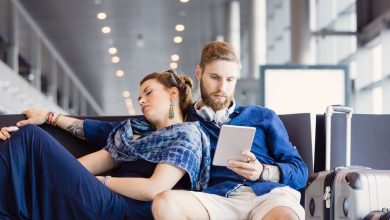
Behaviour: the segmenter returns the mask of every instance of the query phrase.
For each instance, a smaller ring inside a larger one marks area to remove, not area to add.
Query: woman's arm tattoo
[[[83,121],[81,120],[77,120],[73,122],[65,129],[69,132],[79,138],[85,140],[84,132],[83,127]]]

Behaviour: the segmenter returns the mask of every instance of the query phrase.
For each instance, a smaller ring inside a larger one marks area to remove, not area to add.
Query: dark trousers
[[[0,219],[151,219],[151,202],[142,202],[125,197],[110,190],[99,181],[87,170],[62,146],[51,136],[36,125],[26,125],[13,133],[11,139],[5,142],[0,148]]]

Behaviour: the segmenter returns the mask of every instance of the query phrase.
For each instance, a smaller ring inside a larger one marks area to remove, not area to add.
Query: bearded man
[[[211,152],[211,159],[213,157],[221,126],[224,124],[255,127],[256,131],[251,151],[241,152],[248,160],[243,161],[231,160],[229,167],[211,166],[209,187],[202,192],[197,192],[178,190],[171,190],[161,193],[154,199],[152,207],[154,218],[159,219],[299,219],[304,220],[304,211],[300,203],[300,194],[297,190],[305,186],[308,175],[307,167],[296,149],[290,142],[286,131],[280,119],[272,110],[255,105],[245,106],[238,105],[234,99],[235,88],[240,68],[240,62],[229,43],[213,41],[205,45],[202,51],[200,62],[196,69],[196,76],[200,83],[201,99],[194,103],[187,117],[189,121],[200,121],[203,128],[210,136]]]

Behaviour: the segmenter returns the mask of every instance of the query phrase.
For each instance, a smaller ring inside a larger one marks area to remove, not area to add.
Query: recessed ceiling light
[[[105,27],[102,27],[101,31],[103,32],[101,33],[107,34],[111,32],[111,28],[107,26],[103,26]]]
[[[171,70],[172,69],[176,69],[178,66],[179,65],[175,62],[174,62],[170,63]]]
[[[119,77],[123,77],[124,75],[124,71],[122,70],[117,70],[116,72],[116,76]]]
[[[180,2],[185,3],[189,2],[189,0],[180,0]]]
[[[130,98],[126,98],[128,99],[125,99],[126,106],[129,108],[133,108],[134,106],[132,100]]]
[[[182,42],[183,40],[184,39],[180,36],[175,36],[173,39],[174,43],[177,43],[178,44]]]
[[[97,17],[99,20],[103,20],[107,18],[107,14],[103,12],[99,12],[98,14],[97,12]]]
[[[124,96],[122,97],[129,98],[130,96],[130,92],[126,90],[124,91],[123,91],[122,95]]]
[[[129,105],[131,103],[132,104],[133,103],[131,98],[126,98],[125,101],[126,105]]]
[[[177,24],[175,27],[176,31],[181,32],[185,30],[185,26],[182,24]]]
[[[171,60],[175,62],[176,62],[180,59],[179,55],[175,54],[171,55]]]
[[[114,47],[110,47],[108,50],[109,53],[113,55],[117,53],[117,49]]]
[[[115,63],[119,63],[120,62],[120,58],[117,56],[113,56],[112,58],[112,62]]]
[[[135,115],[135,111],[134,108],[130,108],[132,109],[128,109],[129,116],[130,115]]]

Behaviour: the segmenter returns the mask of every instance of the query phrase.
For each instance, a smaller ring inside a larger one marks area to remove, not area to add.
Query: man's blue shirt
[[[234,112],[229,115],[230,121],[226,123],[232,125],[251,126],[256,128],[256,132],[251,151],[261,163],[278,166],[281,172],[280,183],[252,181],[247,181],[242,177],[225,167],[217,166],[211,166],[209,187],[204,190],[205,192],[225,196],[241,184],[251,186],[256,195],[261,195],[266,193],[276,187],[289,186],[294,189],[300,189],[304,187],[306,183],[308,175],[308,170],[306,165],[300,156],[297,150],[290,142],[287,133],[283,124],[277,115],[272,110],[258,106],[240,106],[236,105]],[[190,121],[199,121],[201,125],[210,138],[210,143],[211,151],[210,156],[213,158],[220,129],[214,122],[207,121],[197,114],[193,105],[186,119]]]

